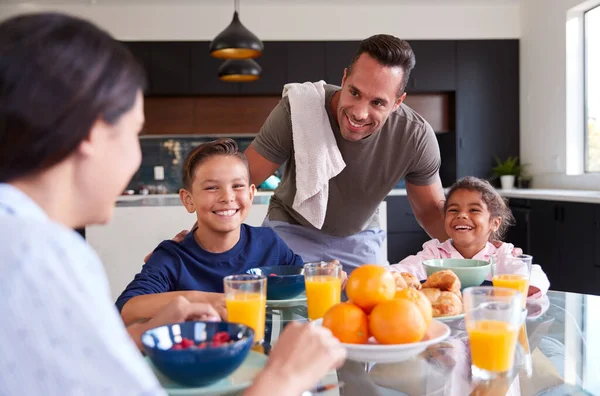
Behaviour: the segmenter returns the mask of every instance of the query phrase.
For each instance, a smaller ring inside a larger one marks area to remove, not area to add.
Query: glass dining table
[[[517,347],[514,371],[506,379],[483,382],[474,382],[471,377],[468,339],[463,318],[445,323],[451,328],[451,335],[445,340],[429,347],[416,357],[397,363],[375,363],[347,361],[342,367],[329,373],[325,373],[321,384],[344,383],[341,387],[320,394],[324,396],[416,395],[600,395],[600,296],[550,291],[544,298],[528,302],[526,325],[529,355],[521,345]],[[265,338],[265,353],[276,343],[281,330],[292,321],[307,322],[306,303],[299,303],[294,306],[281,307],[267,306],[267,322]]]

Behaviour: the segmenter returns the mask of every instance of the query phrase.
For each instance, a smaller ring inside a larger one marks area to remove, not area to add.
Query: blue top
[[[116,304],[120,311],[127,301],[133,297],[140,295],[185,290],[197,290],[209,292],[223,292],[223,278],[228,275],[244,273],[251,268],[284,265],[303,265],[302,258],[292,252],[282,239],[272,229],[265,227],[253,227],[242,223],[239,242],[229,251],[222,253],[211,253],[201,248],[194,239],[194,233],[190,232],[180,244],[169,239],[160,243],[142,269],[117,300]]]
[[[81,236],[74,231],[50,219],[38,204],[20,190],[8,184],[0,183],[0,288],[0,348],[2,352],[0,367],[0,395],[39,395],[52,396],[77,394],[95,396],[118,395],[166,395],[126,330],[110,296],[109,283],[99,258]]]

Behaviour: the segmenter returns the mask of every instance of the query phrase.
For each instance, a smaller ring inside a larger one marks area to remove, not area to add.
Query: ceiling
[[[224,0],[0,0],[0,5],[16,4],[61,5],[85,5],[89,4],[104,5],[118,5],[165,4],[194,4],[198,5],[205,4],[215,5],[219,3],[223,3]],[[400,4],[415,4],[419,5],[424,4],[479,4],[496,5],[518,4],[521,0],[371,0],[370,3],[374,5],[385,4],[385,5]],[[323,4],[324,0],[239,0],[243,4],[258,4],[256,5],[289,3],[294,4],[300,3],[305,4],[315,3],[316,4]],[[327,2],[335,4],[365,4],[365,0],[325,0]]]

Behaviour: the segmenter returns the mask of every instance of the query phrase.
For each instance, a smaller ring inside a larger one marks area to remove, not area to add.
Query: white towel
[[[329,180],[339,174],[346,166],[336,142],[325,107],[325,96],[324,81],[286,84],[282,96],[288,96],[290,102],[293,142],[295,154],[296,170],[296,193],[292,207],[317,229],[321,229],[325,219],[328,200],[329,186]]]

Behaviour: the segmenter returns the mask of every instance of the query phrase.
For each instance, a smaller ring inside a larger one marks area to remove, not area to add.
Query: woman
[[[217,320],[218,315],[209,304],[191,303],[183,298],[174,300],[151,320],[125,328],[111,300],[106,276],[98,257],[73,228],[110,221],[116,199],[140,164],[141,156],[138,135],[143,126],[143,72],[127,50],[100,29],[85,21],[64,15],[47,13],[13,17],[0,24],[0,201],[0,338],[2,354],[0,361],[0,395],[22,394],[149,395],[164,393],[136,347],[144,330],[164,324],[195,319]],[[322,374],[340,365],[345,354],[339,343],[326,331],[313,326],[292,324],[282,335],[266,366],[247,394],[298,394],[314,385]]]

